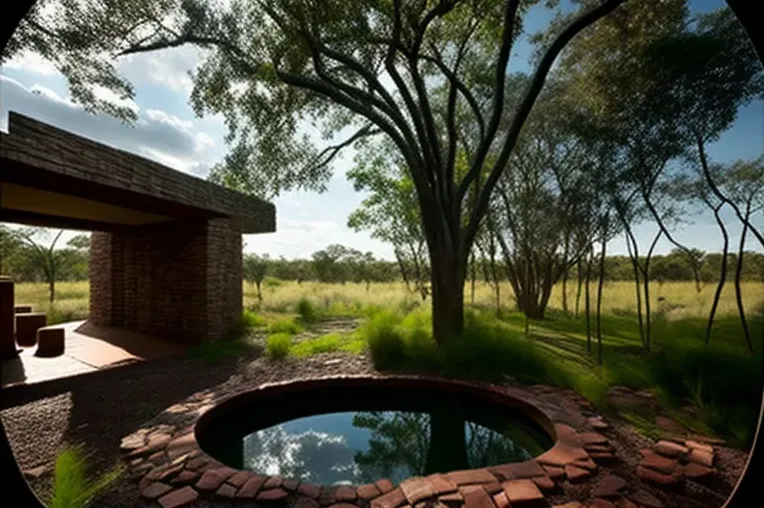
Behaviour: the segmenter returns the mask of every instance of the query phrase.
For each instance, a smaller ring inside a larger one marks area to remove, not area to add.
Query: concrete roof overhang
[[[235,219],[241,226],[243,233],[275,232],[275,207],[271,204],[169,168],[155,162],[65,131],[14,112],[9,112],[9,134],[0,133],[0,220],[32,225],[102,231],[117,231],[169,221],[226,217]]]

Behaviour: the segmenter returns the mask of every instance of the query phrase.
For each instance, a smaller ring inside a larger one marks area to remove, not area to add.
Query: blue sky
[[[221,160],[226,151],[223,139],[225,128],[220,117],[196,118],[188,103],[190,84],[187,72],[194,67],[202,56],[195,48],[184,47],[160,52],[128,57],[119,61],[119,67],[134,84],[136,92],[134,107],[138,110],[140,121],[132,129],[109,117],[89,115],[71,104],[65,79],[38,56],[28,54],[9,63],[0,70],[0,130],[7,131],[7,111],[13,110],[85,136],[156,160],[174,169],[205,177],[210,166]],[[245,236],[245,250],[289,258],[308,257],[314,251],[336,242],[389,259],[393,256],[391,247],[372,239],[366,234],[353,232],[346,227],[347,216],[359,205],[364,196],[355,192],[344,176],[353,158],[349,151],[335,166],[335,174],[325,194],[289,192],[276,199],[277,215],[277,233]],[[756,157],[764,152],[764,104],[760,101],[741,109],[736,123],[707,150],[713,159],[722,162]],[[693,223],[674,233],[679,241],[704,250],[719,250],[721,242],[713,217],[709,214],[691,218]],[[551,18],[551,12],[537,6],[527,15],[525,23],[528,33],[543,28]],[[528,42],[524,38],[516,45],[510,71],[527,70]],[[709,11],[726,5],[722,0],[690,0],[690,7],[695,12]],[[636,229],[641,250],[645,250],[656,231],[656,226],[646,225]],[[727,218],[732,241],[736,244],[740,228],[729,212]],[[607,247],[611,253],[625,253],[625,242],[619,236]],[[657,252],[667,252],[672,246],[665,241],[658,244]],[[753,242],[748,242],[749,248],[756,248]]]

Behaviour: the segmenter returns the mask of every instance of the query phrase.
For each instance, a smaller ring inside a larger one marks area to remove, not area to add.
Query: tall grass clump
[[[377,368],[381,370],[388,370],[401,365],[405,356],[403,339],[397,327],[401,320],[401,315],[387,310],[381,310],[371,314],[356,330],[355,335],[368,344],[372,360]]]
[[[292,348],[292,339],[290,334],[286,333],[276,333],[268,336],[266,342],[266,355],[270,358],[278,360],[278,359],[282,359],[289,355]]]
[[[96,496],[107,488],[118,479],[122,472],[120,468],[93,477],[88,475],[87,468],[87,457],[80,448],[66,448],[58,456],[55,464],[53,493],[48,506],[52,508],[85,508],[90,506]]]
[[[280,318],[270,324],[267,329],[269,334],[275,334],[282,333],[290,335],[295,335],[303,331],[303,327],[293,318]]]
[[[242,321],[243,326],[247,329],[264,328],[267,324],[265,318],[252,310],[246,309],[243,313],[241,321]]]
[[[320,315],[318,310],[311,300],[305,297],[301,297],[296,304],[296,311],[299,316],[302,323],[314,323],[319,319]]]

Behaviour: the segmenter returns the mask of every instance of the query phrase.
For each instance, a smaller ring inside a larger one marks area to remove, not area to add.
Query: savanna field
[[[604,284],[602,306],[602,363],[599,367],[596,328],[596,285],[591,284],[591,349],[588,353],[583,290],[576,315],[576,282],[568,282],[567,313],[562,311],[562,285],[555,286],[545,320],[527,322],[522,314],[515,310],[509,283],[501,287],[501,311],[497,317],[494,291],[488,284],[476,283],[473,302],[470,282],[465,285],[466,322],[463,340],[437,349],[432,338],[429,304],[408,292],[402,283],[345,284],[301,283],[265,278],[260,303],[254,284],[243,283],[245,311],[241,329],[233,331],[231,341],[204,345],[191,352],[211,361],[261,347],[270,358],[301,357],[323,352],[346,351],[349,355],[369,352],[376,366],[381,370],[428,371],[446,375],[487,379],[513,378],[525,383],[544,383],[567,387],[584,395],[604,411],[608,409],[607,389],[619,385],[652,390],[664,411],[692,430],[722,436],[731,444],[745,448],[750,442],[761,391],[764,283],[742,282],[743,301],[755,351],[751,356],[746,345],[736,304],[734,284],[725,285],[708,347],[704,345],[707,318],[716,284],[703,284],[698,292],[693,282],[651,283],[651,353],[643,353],[637,321],[634,283],[610,280]],[[57,283],[55,305],[48,307],[46,284],[22,283],[16,286],[16,302],[32,304],[36,309],[49,311],[50,323],[87,318],[88,282]],[[647,435],[658,435],[651,416],[623,410],[618,413]]]

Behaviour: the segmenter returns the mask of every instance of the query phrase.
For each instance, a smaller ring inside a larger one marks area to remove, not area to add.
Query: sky
[[[222,159],[227,150],[224,140],[226,129],[220,116],[197,118],[187,102],[192,86],[187,72],[195,67],[203,55],[194,47],[181,47],[163,51],[122,57],[117,66],[133,84],[137,95],[131,105],[138,113],[139,121],[131,128],[108,116],[88,114],[71,102],[65,78],[48,62],[34,54],[25,54],[0,67],[0,130],[7,133],[7,117],[9,109],[91,139],[155,160],[173,169],[204,178],[210,167]],[[334,163],[335,172],[325,193],[303,192],[287,192],[275,199],[277,222],[276,233],[244,236],[245,251],[290,259],[310,257],[311,253],[337,243],[373,253],[380,258],[392,259],[392,247],[373,239],[367,233],[356,233],[346,226],[348,215],[359,206],[365,195],[355,191],[344,175],[352,163],[352,153],[348,152]],[[764,153],[764,102],[758,101],[740,110],[736,123],[708,148],[708,154],[714,161],[723,162],[752,158]],[[691,218],[692,223],[674,232],[676,240],[696,248],[712,251],[721,249],[721,238],[712,215],[706,214]],[[515,46],[509,71],[527,71],[530,46],[525,35]],[[526,33],[531,33],[544,28],[553,14],[542,7],[534,7],[525,18]],[[645,225],[635,228],[641,251],[646,250],[658,226]],[[692,12],[704,12],[725,6],[724,0],[690,0]],[[729,211],[724,219],[729,225],[732,245],[736,245],[741,228]],[[616,237],[607,247],[611,254],[626,254],[623,237]],[[667,241],[660,241],[655,253],[668,252],[673,246]],[[78,232],[66,232],[61,239],[62,244]],[[753,250],[762,250],[750,240],[746,246]]]

